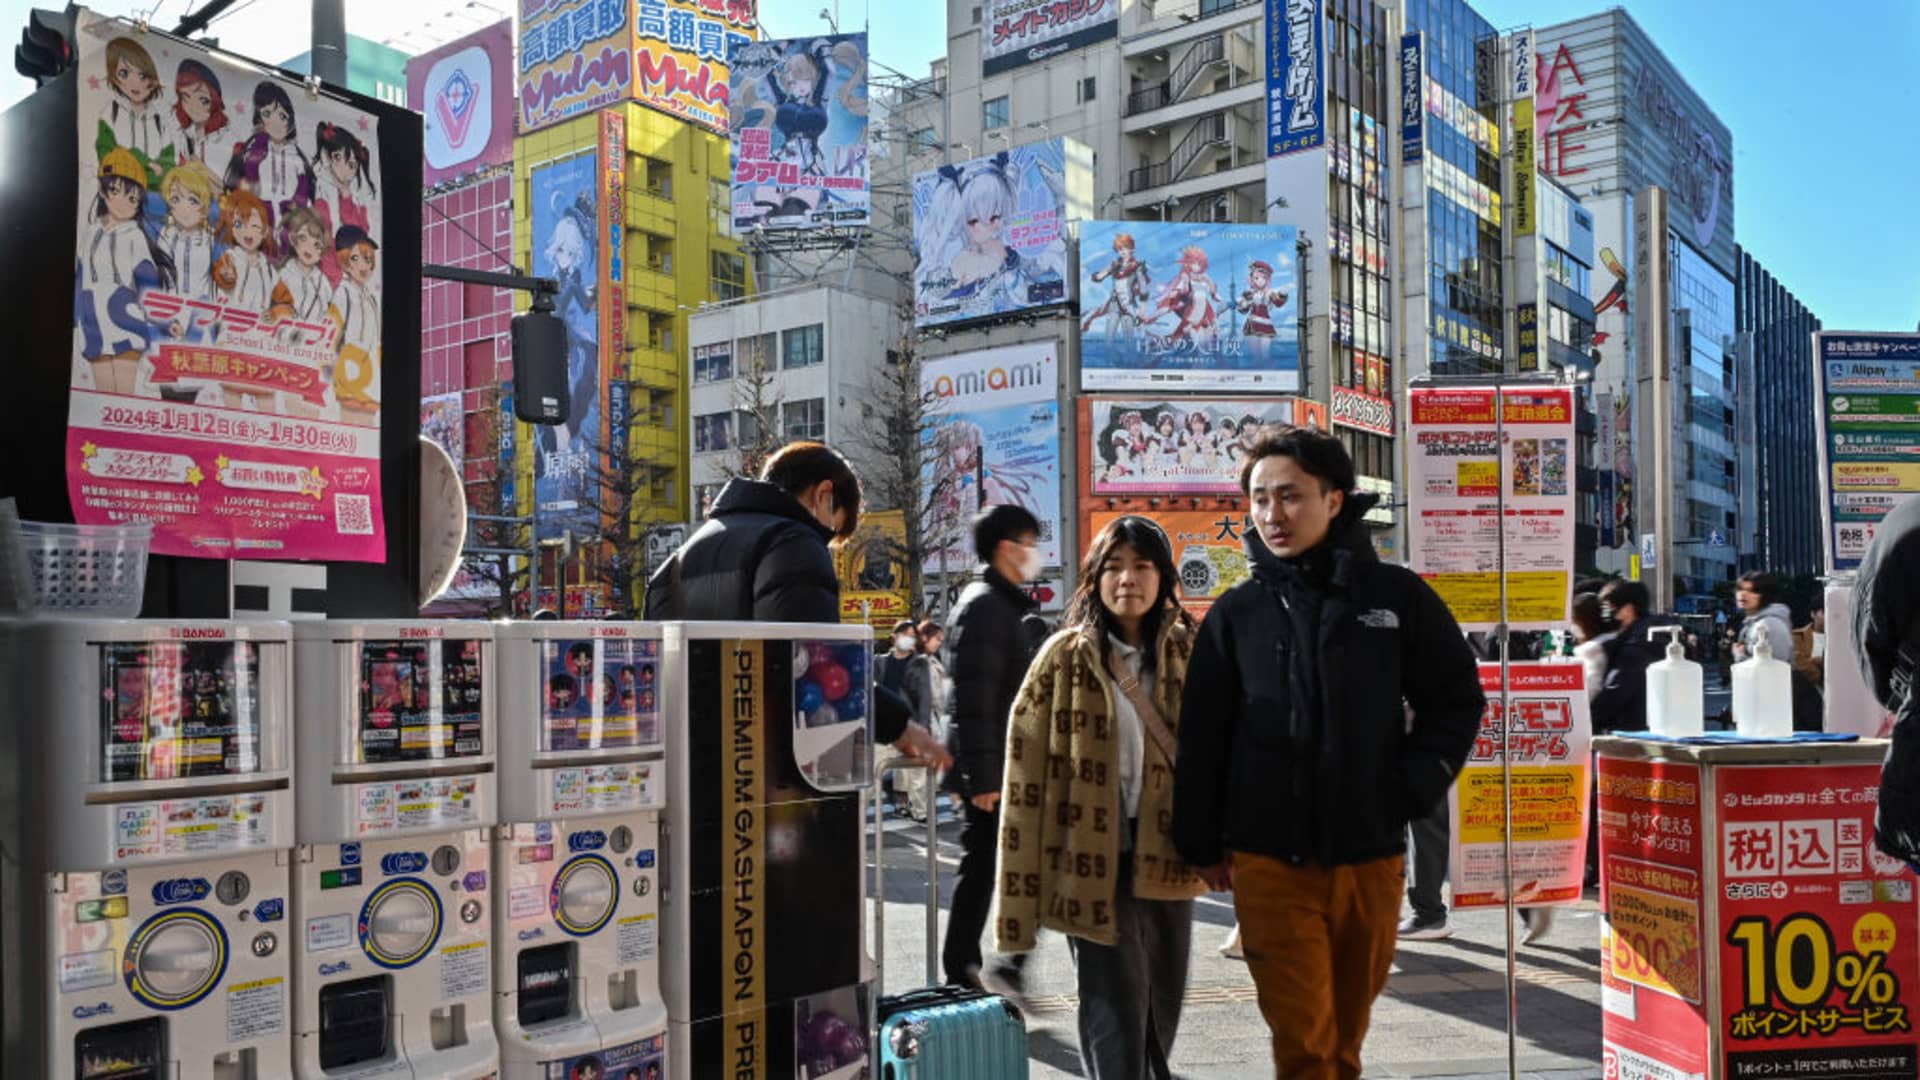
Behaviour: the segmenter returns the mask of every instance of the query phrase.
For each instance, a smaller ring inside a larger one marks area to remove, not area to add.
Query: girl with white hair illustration
[[[1058,236],[1035,257],[1024,257],[1007,239],[1019,206],[1020,183],[1009,152],[1004,151],[974,164],[941,166],[928,209],[927,245],[920,253],[922,300],[958,304],[951,317],[968,317],[1024,307],[1044,301],[1033,297],[1031,286],[1058,283],[1064,263],[1064,243]],[[1053,206],[1060,206],[1061,187],[1058,173],[1036,163],[1042,181],[1054,193]]]

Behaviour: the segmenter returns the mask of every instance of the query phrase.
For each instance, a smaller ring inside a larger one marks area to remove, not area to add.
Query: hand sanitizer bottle
[[[1735,726],[1740,735],[1753,738],[1786,738],[1793,733],[1791,668],[1787,663],[1773,657],[1768,640],[1763,635],[1758,641],[1750,658],[1733,665],[1731,675],[1731,702]]]
[[[1646,672],[1647,716],[1649,730],[1655,734],[1676,738],[1702,735],[1704,728],[1704,681],[1701,666],[1688,660],[1679,641],[1682,626],[1656,627],[1650,634],[1667,634],[1669,638],[1665,659],[1649,665]]]

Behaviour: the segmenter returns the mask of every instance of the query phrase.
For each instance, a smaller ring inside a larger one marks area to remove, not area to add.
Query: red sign
[[[1920,1067],[1915,1031],[1916,984],[1920,984],[1920,912],[1912,870],[1872,848],[1880,766],[1870,764],[1723,766],[1716,769],[1721,887],[1720,998],[1717,1006],[1728,1078],[1787,1076],[1823,1078],[1915,1076]]]
[[[1561,43],[1552,58],[1537,55],[1536,62],[1542,72],[1536,81],[1536,128],[1544,133],[1540,140],[1543,151],[1542,169],[1552,176],[1564,178],[1589,171],[1586,166],[1570,167],[1567,163],[1567,155],[1587,149],[1587,143],[1569,141],[1585,132],[1591,124],[1582,109],[1588,95],[1582,89],[1585,79],[1565,43]],[[1562,76],[1570,77],[1571,83],[1562,83]]]
[[[1334,386],[1331,393],[1331,415],[1334,423],[1388,437],[1394,434],[1394,410],[1392,401],[1351,388]]]

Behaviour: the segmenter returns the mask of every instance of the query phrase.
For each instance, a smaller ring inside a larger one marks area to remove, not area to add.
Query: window
[[[929,126],[913,131],[909,137],[909,147],[910,153],[928,152],[938,148],[939,144],[939,138],[934,128]]]
[[[731,413],[721,412],[695,416],[694,447],[696,452],[726,451],[732,443]]]
[[[790,441],[802,439],[820,441],[826,438],[825,399],[816,398],[783,404],[782,410],[782,422],[785,438]]]
[[[736,340],[737,370],[743,374],[767,372],[776,369],[776,336],[773,332]]]
[[[1005,95],[983,102],[983,128],[989,130],[1007,127],[1010,122],[1010,109],[1009,100]]]
[[[1083,104],[1096,100],[1096,77],[1089,76],[1082,79],[1077,88],[1077,102]]]
[[[734,410],[736,438],[736,446],[749,447],[760,442],[762,438],[759,417],[755,412],[747,410]]]
[[[693,366],[693,382],[727,381],[732,378],[732,355],[730,343],[724,342],[716,344],[696,347],[692,350]]]
[[[716,251],[711,254],[710,263],[711,292],[714,299],[720,301],[739,299],[745,295],[746,272],[744,259],[739,255]]]
[[[782,335],[782,366],[788,369],[818,365],[822,362],[822,324],[814,324],[784,331]]]
[[[693,497],[694,506],[698,509],[699,517],[703,519],[708,516],[714,500],[718,495],[723,486],[722,484],[703,484],[694,486]]]

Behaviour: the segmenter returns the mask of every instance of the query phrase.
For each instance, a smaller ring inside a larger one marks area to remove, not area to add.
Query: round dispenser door
[[[122,966],[129,991],[142,1002],[157,1009],[179,1009],[195,1004],[213,990],[223,976],[227,961],[227,939],[218,921],[198,909],[178,908],[161,913],[148,920],[130,940]]]
[[[617,905],[618,895],[617,877],[610,863],[598,855],[581,855],[570,861],[556,875],[550,890],[550,905],[554,918],[563,930],[575,936],[584,936],[600,930],[611,918]]]
[[[402,968],[412,965],[430,952],[439,937],[442,921],[442,910],[439,899],[430,886],[416,879],[402,878],[386,882],[368,898],[360,916],[359,933],[363,949],[369,958],[385,968]]]

